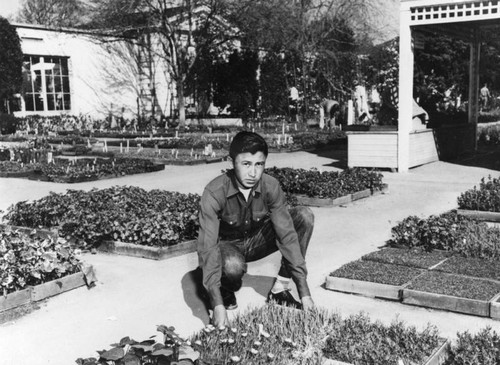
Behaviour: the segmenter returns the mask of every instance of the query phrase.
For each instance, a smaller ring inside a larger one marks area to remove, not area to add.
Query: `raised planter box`
[[[490,304],[500,291],[500,283],[492,281],[444,273],[434,272],[428,272],[417,278],[422,283],[434,282],[438,292],[424,291],[420,288],[418,283],[413,282],[403,289],[402,300],[404,304],[416,305],[429,308],[440,309],[485,317],[490,317]],[[451,287],[455,282],[460,288],[467,287],[473,289],[479,286],[480,284],[488,286],[487,293],[481,293],[484,298],[468,298],[464,295],[460,296],[449,295],[448,292],[454,291]]]
[[[1,172],[0,173],[0,177],[11,178],[24,178],[29,177],[35,174],[34,170],[28,170],[26,171],[8,172],[9,171]]]
[[[374,297],[400,301],[403,288],[413,279],[421,275],[425,270],[421,269],[372,261],[368,261],[358,260],[344,265],[329,275],[326,279],[325,288],[332,290]]]
[[[478,211],[471,210],[457,209],[457,214],[481,221],[496,222],[500,222],[500,213],[496,212]]]
[[[386,247],[362,256],[362,260],[367,261],[372,261],[393,264],[408,266],[417,268],[428,269],[433,268],[447,260],[451,256],[448,252],[436,250],[429,252],[415,249],[390,247]]]
[[[0,296],[0,312],[2,312],[22,306],[30,303],[37,302],[73,289],[86,285],[85,276],[83,272],[79,272],[52,281],[7,294],[6,296]],[[92,271],[91,266],[88,270]]]
[[[449,340],[443,339],[441,343],[440,343],[429,357],[423,361],[420,365],[441,365],[445,364],[449,356],[449,348],[450,344]],[[322,365],[353,365],[353,364],[331,359],[325,359],[322,363]]]
[[[298,204],[307,206],[324,207],[331,207],[343,205],[350,203],[357,200],[369,197],[369,196],[388,192],[388,184],[383,184],[382,189],[367,189],[347,195],[333,199],[331,198],[322,198],[310,197],[303,195],[295,195],[297,199]]]
[[[98,251],[128,256],[146,258],[156,260],[161,260],[178,256],[196,251],[196,247],[197,241],[195,240],[183,242],[178,244],[162,248],[140,245],[130,243],[126,243],[118,241],[105,241],[98,247]]]

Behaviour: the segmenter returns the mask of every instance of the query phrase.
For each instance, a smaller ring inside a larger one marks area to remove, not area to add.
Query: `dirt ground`
[[[93,289],[79,288],[39,303],[39,308],[21,317],[0,325],[0,365],[73,364],[77,358],[96,356],[96,350],[101,350],[127,336],[139,341],[156,334],[156,326],[162,324],[174,326],[181,336],[188,336],[201,329],[208,322],[208,314],[200,296],[196,254],[192,253],[162,261],[158,261],[105,254],[83,254],[81,259],[94,267],[99,282]],[[307,257],[310,287],[316,304],[345,316],[361,312],[369,313],[372,319],[388,323],[397,318],[422,329],[428,322],[437,326],[442,336],[454,339],[458,330],[475,332],[488,325],[499,331],[500,322],[484,318],[416,307],[393,302],[324,290],[323,285],[328,274],[342,265],[382,246],[390,236],[390,230],[397,222],[410,215],[426,217],[456,208],[458,194],[479,183],[482,177],[499,175],[498,171],[470,161],[462,163],[437,162],[412,169],[406,174],[383,171],[384,181],[389,184],[389,192],[351,203],[343,207],[313,208],[315,216],[315,227]],[[87,190],[118,185],[133,185],[148,189],[158,188],[187,193],[201,193],[205,184],[229,166],[228,161],[202,166],[167,166],[164,171],[95,182],[69,185],[16,179],[0,179],[0,210],[6,211],[10,205],[22,200],[37,199],[51,192],[65,192],[67,188]],[[265,297],[278,270],[280,255],[276,253],[260,261],[251,263],[242,288],[237,294],[239,308],[231,314],[265,304]],[[335,171],[345,167],[345,151],[336,150],[317,153],[302,152],[270,154],[267,166],[303,168],[316,168],[326,171]]]

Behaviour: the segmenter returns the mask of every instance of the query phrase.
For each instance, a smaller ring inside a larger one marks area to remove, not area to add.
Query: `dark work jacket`
[[[245,240],[257,232],[265,220],[269,217],[277,236],[277,247],[289,264],[289,270],[296,285],[301,298],[310,294],[306,279],[307,273],[305,261],[301,253],[298,238],[289,212],[286,203],[286,199],[278,181],[274,178],[264,173],[258,183],[253,187],[247,202],[237,186],[233,169],[211,181],[205,188],[201,198],[199,218],[200,226],[197,247],[200,267],[203,271],[203,284],[207,290],[213,307],[223,303],[220,288],[222,266],[219,239],[238,239]]]

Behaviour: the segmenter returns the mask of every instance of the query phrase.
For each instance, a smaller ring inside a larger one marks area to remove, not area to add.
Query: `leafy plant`
[[[458,198],[458,205],[460,209],[496,212],[500,212],[500,178],[492,178],[490,174],[487,180],[483,177],[478,187],[474,186],[474,188],[462,193]]]
[[[382,175],[376,172],[358,168],[349,169],[338,172],[321,172],[316,169],[304,170],[306,169],[282,168],[273,167],[273,168],[266,169],[266,173],[276,178],[279,182],[284,192],[290,194],[304,194],[311,197],[324,198],[335,198],[343,196],[366,189],[380,189],[382,186]]]
[[[28,235],[17,230],[2,227],[0,230],[0,282],[3,295],[63,277],[80,271],[80,260],[75,256],[75,252],[65,240],[61,239],[56,240],[51,237],[41,238],[35,235],[35,231]]]
[[[392,237],[387,243],[391,246],[421,247],[428,251],[436,249],[447,250],[452,250],[458,241],[463,239],[465,232],[472,230],[478,223],[468,218],[452,213],[446,213],[439,215],[433,215],[426,219],[415,216],[410,216],[406,218],[391,229]]]
[[[450,353],[449,360],[445,363],[448,365],[466,365],[470,364],[495,365],[500,363],[500,337],[497,332],[488,326],[474,335],[467,331],[457,333],[457,342],[450,348],[449,355]]]
[[[156,329],[163,334],[163,342],[158,342],[151,338],[147,340],[139,342],[127,337],[122,338],[119,343],[113,344],[111,349],[107,350],[98,351],[99,358],[80,358],[75,361],[79,365],[90,365],[107,364],[124,365],[128,364],[139,365],[185,365],[194,364],[200,354],[192,349],[189,342],[183,339],[175,332],[175,328],[171,326],[159,325]]]
[[[100,190],[94,189],[88,192],[80,190],[69,190],[64,194],[60,194],[51,192],[48,196],[32,202],[23,201],[11,206],[4,218],[12,225],[31,227],[60,227],[59,234],[84,248],[92,247],[103,240],[114,240],[151,246],[163,247],[176,244],[183,241],[196,238],[198,229],[198,214],[200,197],[196,194],[184,194],[159,190],[146,191],[138,187],[117,186]]]

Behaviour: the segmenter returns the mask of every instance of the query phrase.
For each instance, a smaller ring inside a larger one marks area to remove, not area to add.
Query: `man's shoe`
[[[294,308],[301,309],[302,309],[302,304],[299,302],[295,300],[295,299],[290,292],[290,289],[288,289],[281,292],[275,293],[274,294],[271,290],[268,295],[267,300],[268,303],[272,301],[276,302],[277,304]]]
[[[235,294],[234,292],[227,290],[221,287],[221,294],[223,299],[223,303],[227,311],[228,310],[233,310],[237,308],[238,306]]]

